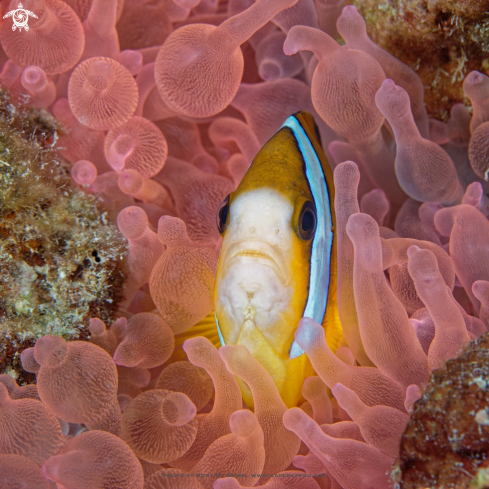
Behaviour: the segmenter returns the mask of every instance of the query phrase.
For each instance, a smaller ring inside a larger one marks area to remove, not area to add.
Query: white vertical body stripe
[[[321,324],[325,314],[329,287],[331,258],[331,251],[333,239],[332,226],[332,217],[328,190],[324,173],[321,164],[313,147],[303,128],[294,116],[290,116],[284,123],[282,127],[287,127],[291,129],[294,135],[305,162],[306,175],[315,203],[317,214],[317,225],[313,241],[310,265],[309,293],[303,316],[312,318],[316,322]],[[295,358],[305,353],[294,339],[289,354],[289,358]]]
[[[220,331],[219,321],[218,321],[216,313],[215,314],[215,318],[218,334],[221,345],[221,346],[225,346],[225,344],[223,336],[221,330]]]

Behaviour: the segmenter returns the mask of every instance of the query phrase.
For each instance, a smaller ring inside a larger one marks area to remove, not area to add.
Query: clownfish
[[[301,387],[306,376],[314,375],[314,370],[307,356],[294,339],[295,330],[301,317],[309,317],[324,326],[328,343],[334,351],[342,332],[336,305],[336,281],[337,273],[333,175],[321,146],[318,129],[312,116],[306,112],[300,112],[289,117],[275,135],[271,137],[255,157],[237,188],[222,203],[217,212],[217,224],[222,240],[217,269],[214,292],[215,320],[221,345],[244,345],[271,375],[285,404],[289,407],[296,406],[301,399]],[[246,383],[238,379],[244,400],[248,406],[253,407],[252,393]]]

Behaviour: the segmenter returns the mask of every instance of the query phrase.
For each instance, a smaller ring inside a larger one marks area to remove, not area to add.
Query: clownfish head
[[[335,292],[334,214],[332,208],[333,196],[332,174],[320,145],[316,126],[310,113],[301,112],[288,118],[280,129],[263,147],[253,161],[237,189],[224,200],[217,212],[217,225],[223,238],[217,270],[214,297],[216,320],[221,344],[245,345],[271,375],[286,405],[295,406],[301,397],[300,390],[305,377],[314,374],[310,361],[293,338],[298,322],[303,316],[310,317],[320,324],[324,322],[329,300]],[[252,406],[252,397],[247,384],[239,381],[246,404]]]

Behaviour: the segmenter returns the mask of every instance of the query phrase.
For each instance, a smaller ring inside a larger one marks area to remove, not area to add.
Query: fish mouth
[[[263,241],[253,241],[247,240],[231,244],[226,253],[224,259],[224,272],[226,273],[233,264],[239,261],[249,261],[262,264],[272,269],[283,284],[287,286],[290,282],[290,274],[287,260],[284,251],[276,245],[272,245]]]

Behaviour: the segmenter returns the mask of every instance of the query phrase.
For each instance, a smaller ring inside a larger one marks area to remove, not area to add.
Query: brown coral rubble
[[[416,403],[414,412],[401,441],[400,466],[402,474],[401,489],[413,489],[423,487],[442,489],[454,488],[461,489],[488,487],[480,484],[478,478],[483,482],[483,469],[489,466],[487,455],[489,448],[489,413],[488,396],[489,360],[489,333],[485,333],[478,339],[470,343],[465,350],[458,358],[448,361],[445,369],[436,370],[433,374],[422,398]]]
[[[20,352],[45,334],[59,334],[68,339],[79,339],[88,337],[88,319],[97,316],[106,320],[112,317],[122,296],[125,249],[124,239],[113,225],[109,223],[96,197],[88,195],[74,187],[65,167],[60,163],[56,151],[56,139],[60,128],[56,120],[45,112],[11,105],[7,95],[2,92],[0,103],[0,373],[10,373],[15,377],[20,374],[20,381],[28,379],[20,366]]]
[[[366,20],[368,32],[372,40],[415,70],[422,80],[425,87],[425,102],[430,116],[444,120],[448,119],[450,109],[457,101],[469,104],[463,93],[462,82],[466,75],[474,69],[489,74],[489,2],[484,0],[353,0],[346,2],[355,5]]]

